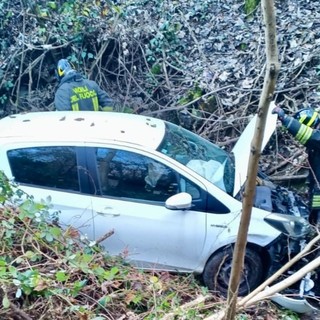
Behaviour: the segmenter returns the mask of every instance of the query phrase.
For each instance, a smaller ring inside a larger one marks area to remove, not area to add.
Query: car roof
[[[76,141],[82,142],[85,141],[119,141],[138,145],[153,149],[156,149],[162,141],[165,131],[165,122],[159,119],[145,116],[115,112],[73,111],[50,111],[48,112],[34,112],[11,115],[0,120],[0,140],[6,139],[12,141],[57,141],[61,142]]]

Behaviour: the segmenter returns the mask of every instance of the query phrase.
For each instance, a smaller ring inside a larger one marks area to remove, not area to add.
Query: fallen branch
[[[200,296],[194,300],[191,301],[180,306],[175,310],[174,311],[167,314],[163,317],[162,316],[161,320],[169,320],[174,319],[178,312],[184,310],[192,309],[212,297],[207,295],[208,296]]]
[[[32,320],[32,318],[25,312],[21,309],[20,309],[14,305],[14,304],[10,302],[10,307],[15,314],[21,319],[26,320]]]
[[[293,175],[289,176],[285,175],[281,176],[269,176],[270,180],[275,181],[286,181],[295,180],[306,179],[308,176],[308,174],[303,174],[301,175]]]
[[[247,303],[253,298],[260,292],[263,290],[273,282],[281,275],[293,265],[307,254],[314,246],[320,239],[320,234],[318,234],[315,238],[310,241],[301,252],[294,257],[283,266],[275,273],[264,282],[258,287],[248,295],[240,300],[238,304],[238,307],[247,307]]]
[[[95,241],[97,243],[95,244],[100,244],[100,243],[108,238],[114,234],[114,230],[113,229],[109,231],[105,234],[99,238]]]
[[[225,310],[223,310],[219,311],[219,312],[204,319],[205,320],[223,320],[225,316]]]
[[[246,303],[246,307],[254,304],[260,301],[271,297],[277,293],[280,292],[304,277],[307,273],[313,270],[314,270],[320,266],[320,256],[318,257],[296,272],[280,282],[272,286],[267,288],[263,291],[258,294]]]
[[[292,159],[297,159],[298,156],[302,155],[305,151],[304,149],[300,149],[289,158],[282,161],[280,163],[266,171],[266,174],[269,176],[279,169],[291,162],[294,160]]]

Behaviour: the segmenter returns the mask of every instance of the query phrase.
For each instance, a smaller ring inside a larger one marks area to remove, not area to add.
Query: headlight
[[[293,238],[301,238],[303,237],[311,231],[311,229],[310,225],[308,221],[301,217],[294,216],[283,214],[271,214],[264,218],[266,222],[272,226],[286,235]]]

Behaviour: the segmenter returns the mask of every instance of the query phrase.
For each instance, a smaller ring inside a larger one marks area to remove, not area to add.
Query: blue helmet
[[[296,119],[301,123],[311,128],[315,128],[319,125],[320,121],[320,117],[318,112],[311,108],[305,108],[303,109],[302,109],[295,114],[294,117]]]
[[[60,80],[67,74],[71,71],[73,71],[74,70],[69,62],[65,59],[60,59],[58,62],[57,68],[56,71],[57,78]]]

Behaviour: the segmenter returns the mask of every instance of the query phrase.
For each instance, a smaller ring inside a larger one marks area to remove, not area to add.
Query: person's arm
[[[313,129],[301,123],[296,119],[292,117],[285,114],[284,110],[279,107],[275,107],[271,113],[278,114],[278,119],[282,122],[283,126],[287,128],[288,132],[290,132],[297,141],[309,148],[320,149],[320,130]]]
[[[104,90],[100,88],[98,84],[96,82],[95,85],[95,89],[97,93],[99,104],[99,105],[103,112],[104,111],[112,111],[114,107],[114,100],[110,98]]]
[[[297,140],[308,148],[316,149],[320,149],[320,130],[314,129],[311,128],[305,125],[300,123],[298,120],[288,116],[283,122],[283,124],[287,129],[294,137]]]
[[[58,111],[70,111],[72,110],[71,105],[68,89],[62,86],[63,87],[59,87],[56,92],[54,101],[55,109]]]

